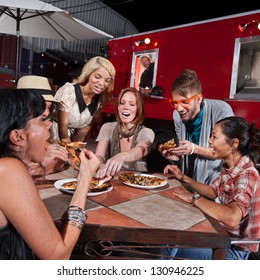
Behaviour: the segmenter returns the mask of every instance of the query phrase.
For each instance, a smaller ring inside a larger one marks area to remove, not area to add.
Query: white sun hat
[[[42,95],[45,100],[45,101],[56,102],[60,102],[55,98],[54,98],[52,89],[47,78],[45,77],[33,75],[28,75],[21,77],[18,81],[17,85],[17,89],[30,89]]]

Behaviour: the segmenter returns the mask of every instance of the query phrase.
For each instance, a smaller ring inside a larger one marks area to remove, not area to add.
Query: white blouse
[[[91,123],[93,117],[90,113],[90,112],[87,106],[84,111],[81,113],[80,112],[76,96],[75,88],[73,83],[66,82],[61,88],[59,88],[55,95],[55,97],[59,102],[60,100],[59,110],[70,113],[69,114],[69,121],[68,125],[69,129],[69,135],[70,137],[75,128],[81,128],[86,126]],[[53,139],[59,139],[58,132],[58,125],[57,120],[54,119],[53,124],[51,130],[51,132]],[[100,107],[101,103],[99,101],[97,108],[97,109]]]

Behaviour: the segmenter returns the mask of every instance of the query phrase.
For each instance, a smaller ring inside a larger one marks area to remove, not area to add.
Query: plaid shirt
[[[260,176],[253,163],[247,156],[243,156],[236,164],[236,165],[228,169],[223,167],[221,174],[213,181],[212,186],[214,191],[218,197],[221,204],[226,205],[234,201],[235,201],[241,210],[243,215],[239,225],[233,228],[223,225],[226,230],[232,237],[247,238],[260,238]],[[240,244],[235,246],[241,250],[254,252],[258,250],[258,244]]]

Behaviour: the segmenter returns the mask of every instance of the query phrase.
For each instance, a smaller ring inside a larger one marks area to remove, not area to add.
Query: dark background
[[[215,18],[225,16],[256,10],[260,9],[260,0],[230,0],[222,1],[210,0],[206,1],[196,0],[193,1],[189,0],[161,0],[157,1],[145,0],[105,0],[102,2],[126,18],[141,32],[149,31],[157,29],[165,28],[177,25]],[[152,3],[157,2],[157,5]]]

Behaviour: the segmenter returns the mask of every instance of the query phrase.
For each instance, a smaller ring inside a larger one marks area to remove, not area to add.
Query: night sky
[[[135,27],[141,32],[164,28],[204,20],[230,15],[240,13],[256,10],[260,9],[260,4],[259,0],[228,0],[224,2],[217,0],[218,1],[212,0],[207,2],[195,0],[175,1],[164,0],[156,1],[159,3],[155,5],[150,4],[155,1],[145,0],[104,0],[103,2],[132,22]]]

